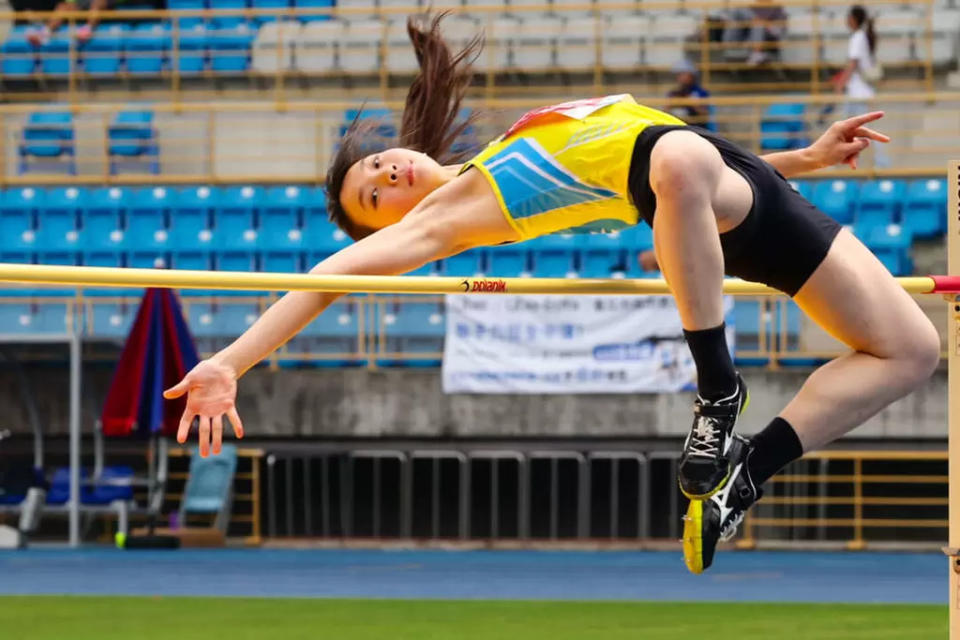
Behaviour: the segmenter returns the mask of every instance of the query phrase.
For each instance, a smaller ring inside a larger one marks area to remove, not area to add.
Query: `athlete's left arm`
[[[856,170],[859,153],[869,146],[870,140],[883,143],[890,142],[889,137],[863,125],[881,119],[885,113],[878,111],[857,116],[836,122],[818,139],[812,144],[804,149],[768,154],[760,157],[788,178],[838,164],[846,164]]]

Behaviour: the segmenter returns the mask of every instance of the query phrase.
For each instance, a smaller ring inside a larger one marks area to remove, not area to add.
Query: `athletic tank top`
[[[485,176],[496,196],[505,218],[524,240],[556,232],[573,233],[609,232],[637,224],[639,215],[629,196],[628,181],[633,150],[638,134],[651,125],[684,125],[682,121],[671,115],[637,104],[630,95],[622,94],[559,104],[530,111],[476,156],[463,165],[461,172],[473,167]]]

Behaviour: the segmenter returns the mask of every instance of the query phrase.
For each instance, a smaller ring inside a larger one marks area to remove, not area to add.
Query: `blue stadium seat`
[[[149,111],[139,110],[135,111],[122,111],[116,114],[113,122],[108,129],[108,153],[110,157],[110,174],[116,174],[124,161],[129,159],[137,162],[138,167],[146,162],[151,173],[155,174],[159,173],[158,150],[156,142],[156,132],[153,126],[153,113]]]
[[[158,250],[145,249],[141,250],[133,249],[127,253],[127,263],[130,268],[145,269],[165,269],[169,267],[169,259],[166,253]]]
[[[404,302],[387,306],[383,321],[386,331],[387,351],[399,351],[405,355],[428,354],[432,356],[442,353],[446,329],[445,306],[443,302]],[[438,357],[425,358],[405,357],[398,360],[388,359],[379,361],[380,366],[437,366],[441,362]]]
[[[527,277],[531,275],[529,247],[524,243],[515,243],[492,247],[486,250],[486,254],[489,277]]]
[[[37,263],[44,265],[73,266],[79,264],[79,254],[71,249],[64,251],[40,251],[37,255]],[[36,289],[34,293],[39,297],[58,297],[73,296],[76,290],[72,288],[61,288],[44,286]],[[54,305],[59,306],[60,319],[51,323],[44,319],[49,310],[43,309],[38,315],[43,325],[51,328],[43,330],[56,330],[62,333],[64,329],[64,321],[63,317],[66,313],[66,305]]]
[[[293,0],[294,7],[299,10],[304,9],[309,10],[328,9],[333,7],[335,3],[334,0]],[[330,14],[324,15],[318,14],[308,15],[298,13],[298,18],[303,22],[308,22],[324,20],[331,20]]]
[[[584,237],[583,247],[581,251],[581,266],[579,276],[585,278],[608,278],[616,274],[623,275],[626,271],[626,264],[622,241],[618,232],[606,234],[602,233],[588,234]]]
[[[325,212],[315,208],[309,208],[305,215],[305,226],[303,232],[304,246],[311,250],[311,267],[317,262],[337,252],[342,248],[350,245],[353,241],[341,230],[327,220]]]
[[[120,71],[124,41],[126,35],[130,29],[129,25],[122,23],[112,23],[104,25],[98,25],[95,29],[92,37],[83,48],[83,58],[84,70],[87,74],[102,76],[113,76]]]
[[[95,337],[121,340],[126,338],[132,327],[138,307],[136,304],[127,304],[94,300],[92,306],[92,323],[88,328],[88,332]],[[118,291],[114,291],[105,295],[116,296]]]
[[[257,271],[256,261],[256,257],[253,252],[228,250],[213,254],[214,267],[217,271],[233,271],[250,272]],[[267,292],[262,292],[235,290],[223,290],[217,292],[218,295],[227,296],[263,295]]]
[[[255,250],[257,245],[257,233],[255,229],[255,214],[262,199],[262,191],[259,187],[247,186],[241,187],[229,187],[222,192],[215,210],[215,229],[219,246],[228,248],[232,250]]]
[[[804,103],[785,103],[768,105],[761,120],[761,148],[765,150],[780,150],[804,147],[808,141],[801,135],[806,129],[803,119],[805,108]]]
[[[625,228],[619,232],[620,241],[625,250],[636,252],[652,249],[654,245],[653,238],[653,230],[646,222],[640,221],[635,225]]]
[[[38,251],[78,251],[82,246],[78,224],[79,213],[87,205],[87,192],[85,188],[69,187],[50,189],[40,205],[37,218],[36,245]]]
[[[857,203],[855,219],[858,224],[870,224],[875,225],[890,224],[894,222],[906,194],[906,184],[900,180],[881,179],[865,182],[862,186]]]
[[[171,45],[171,37],[169,28],[159,23],[146,23],[138,25],[126,34],[124,41],[124,48],[127,70],[130,74],[139,75],[158,75],[165,67],[166,57]]]
[[[208,37],[210,56],[210,67],[212,71],[222,73],[240,73],[249,70],[251,55],[251,45],[255,35],[246,24],[240,24],[233,28],[222,28],[209,33]]]
[[[123,264],[122,254],[117,251],[103,250],[98,251],[85,251],[81,256],[82,264],[86,266],[105,267],[121,267]],[[119,297],[127,295],[133,295],[129,291],[112,288],[95,288],[93,289],[84,289],[84,295],[92,297]]]
[[[261,203],[260,216],[259,245],[262,250],[300,250],[304,245],[300,221],[308,194],[306,189],[296,186],[268,188]]]
[[[176,12],[177,11],[202,10],[206,8],[206,4],[205,0],[167,0],[166,6],[168,10]],[[182,16],[174,18],[179,22],[179,28],[182,30],[190,29],[203,24],[203,18],[199,16]]]
[[[0,335],[7,334],[31,334],[40,332],[37,326],[36,306],[27,302],[18,301],[14,302],[0,301]],[[8,291],[4,288],[1,295],[17,295],[16,291]]]
[[[941,179],[914,180],[908,187],[906,199],[901,215],[902,224],[913,236],[924,238],[934,237],[943,233],[946,228],[946,208],[947,186],[945,181]]]
[[[262,10],[272,10],[281,11],[287,9],[291,6],[291,0],[252,0],[251,4],[252,8]],[[255,18],[255,22],[259,25],[276,21],[278,15],[260,15]]]
[[[211,20],[211,26],[216,29],[232,29],[245,24],[245,18],[241,15],[232,15],[230,16],[217,16]],[[212,10],[222,10],[245,9],[249,7],[247,0],[209,0],[209,5]]]
[[[358,118],[363,119],[375,119],[381,122],[374,133],[378,136],[387,139],[392,139],[397,137],[398,133],[396,126],[393,121],[393,113],[389,108],[381,107],[366,107],[361,110],[353,108],[345,110],[344,115],[344,119],[339,130],[339,137],[343,137],[352,122]]]
[[[909,230],[897,224],[871,226],[866,231],[859,231],[858,235],[867,246],[893,275],[907,275],[913,270],[909,253],[912,242],[912,236]]]
[[[577,271],[576,258],[579,254],[581,240],[579,236],[574,234],[550,234],[533,240],[529,242],[532,254],[533,272],[534,277],[557,277],[561,278],[575,276]]]
[[[194,74],[202,72],[206,67],[207,63],[209,44],[209,37],[206,29],[201,23],[180,32],[179,37],[179,59],[176,63],[181,74]]]
[[[8,189],[0,193],[0,252],[17,252],[34,250],[36,243],[35,221],[38,209],[44,199],[45,192],[41,189],[30,187]]]
[[[16,27],[7,34],[7,38],[0,47],[0,53],[3,57],[0,61],[0,72],[6,77],[21,77],[33,75],[37,65],[36,49],[26,39],[29,31],[32,27],[22,25]]]
[[[358,348],[360,319],[360,308],[348,298],[334,304],[301,331],[288,345],[288,349],[291,354],[315,354],[326,355],[329,359],[319,359],[314,361],[318,366],[337,367],[354,366],[363,363],[360,361],[336,358],[337,354],[351,354],[356,352]]]
[[[198,251],[180,251],[175,249],[171,255],[171,269],[208,271],[213,268],[212,257],[209,253]],[[197,290],[185,289],[183,293],[192,293]]]
[[[121,216],[127,205],[129,196],[127,190],[120,187],[96,188],[90,194],[88,205],[82,216],[85,251],[120,251],[124,245]]]
[[[482,250],[476,249],[469,250],[446,258],[442,261],[442,273],[446,276],[469,277],[482,276],[485,271],[483,261],[484,254]]]
[[[73,116],[70,112],[36,112],[31,114],[22,132],[22,141],[19,147],[20,164],[19,171],[22,175],[39,166],[46,168],[53,167],[64,169],[72,175],[76,174]],[[54,163],[50,161],[66,157],[65,161]],[[31,158],[36,164],[31,167]]]
[[[167,218],[174,192],[166,187],[149,187],[136,190],[132,195],[127,211],[127,230],[125,236],[127,248],[136,251],[163,251],[170,247]]]
[[[194,337],[201,340],[218,336],[218,328],[215,319],[215,311],[212,305],[208,303],[190,300],[186,300],[184,306],[184,312],[187,318],[188,325],[191,333]]]
[[[213,236],[211,218],[214,208],[218,206],[220,198],[220,190],[214,187],[201,186],[182,189],[172,199],[170,215],[170,245],[180,251],[207,251],[211,249]]]
[[[44,74],[50,76],[67,76],[74,67],[71,60],[70,51],[72,37],[69,33],[67,28],[62,28],[54,32],[49,39],[40,48],[40,71]]]
[[[736,299],[734,305],[734,310],[733,317],[734,327],[737,335],[754,336],[760,333],[762,322],[760,316],[761,302],[755,299]]]
[[[301,252],[276,250],[277,251],[268,251],[261,253],[261,270],[265,272],[282,273],[299,273],[303,271],[302,260],[302,256]]]
[[[816,182],[813,188],[812,199],[813,204],[823,212],[842,224],[848,224],[852,222],[855,205],[859,192],[859,183],[855,181],[837,179]]]

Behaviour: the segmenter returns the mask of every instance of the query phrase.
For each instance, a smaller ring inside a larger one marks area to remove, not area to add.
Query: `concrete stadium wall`
[[[363,369],[341,370],[304,369],[275,371],[257,368],[240,381],[239,408],[248,434],[253,437],[424,437],[428,438],[517,437],[680,437],[690,428],[692,395],[688,394],[644,395],[573,395],[565,396],[443,395],[438,370],[403,369],[370,371]],[[853,432],[853,436],[867,438],[910,438],[937,439],[946,437],[947,372],[940,371],[919,391],[895,404]],[[751,389],[752,403],[742,422],[742,431],[750,435],[763,427],[799,389],[807,372],[787,369],[783,371],[747,370],[744,374]],[[27,365],[24,370],[35,395],[44,429],[53,436],[67,433],[67,376],[63,366]],[[100,411],[112,373],[110,364],[90,364],[84,368],[84,428],[88,433]],[[0,371],[0,405],[5,408],[0,427],[27,433],[27,415],[14,372],[5,366]]]

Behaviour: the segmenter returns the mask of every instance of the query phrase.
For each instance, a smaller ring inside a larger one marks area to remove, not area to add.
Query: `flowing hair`
[[[398,145],[427,154],[441,164],[452,164],[462,160],[465,153],[452,153],[451,148],[456,139],[471,125],[479,114],[475,112],[458,123],[458,116],[463,99],[472,79],[471,63],[475,60],[483,46],[483,36],[474,37],[461,51],[453,54],[442,36],[439,23],[449,14],[445,12],[432,17],[428,14],[407,20],[407,31],[415,52],[420,69],[406,96]],[[363,120],[359,113],[342,138],[327,173],[326,190],[329,219],[354,240],[358,240],[375,231],[350,219],[339,201],[346,173],[354,163],[366,156],[389,147],[391,141],[380,133],[384,123],[372,118]]]
[[[865,29],[871,56],[875,55],[877,39],[874,27],[874,22],[873,18],[869,17],[865,8],[860,5],[854,5],[850,10],[849,14],[853,19],[859,29],[866,24]]]

